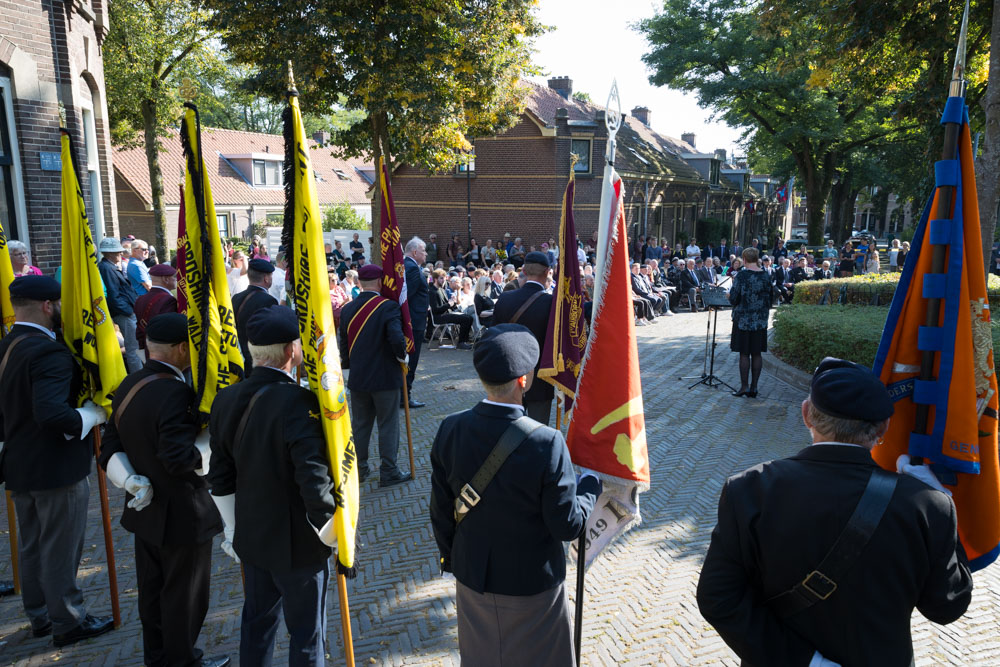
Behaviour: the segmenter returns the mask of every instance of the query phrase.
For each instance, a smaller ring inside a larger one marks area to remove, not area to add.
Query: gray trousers
[[[552,399],[536,401],[525,401],[523,402],[527,416],[547,426],[548,426],[551,412]],[[541,382],[537,378],[536,376],[535,382]]]
[[[141,369],[144,365],[138,351],[139,350],[136,335],[136,317],[134,314],[129,316],[121,315],[112,316],[113,322],[118,325],[124,339],[125,349],[125,363],[129,374]]]
[[[513,596],[488,593],[478,593],[457,581],[456,605],[460,656],[463,663],[483,667],[506,667],[518,665],[543,665],[547,667],[575,667],[575,661],[571,616],[562,583],[547,591],[530,596]]]
[[[351,418],[359,469],[366,469],[369,456],[369,447],[372,431],[377,421],[379,450],[381,460],[380,473],[388,473],[398,470],[396,462],[399,439],[399,416],[400,388],[373,392],[351,390]]]
[[[54,634],[62,634],[74,629],[84,620],[86,613],[82,592],[77,583],[77,572],[81,558],[86,525],[90,486],[88,477],[67,487],[40,491],[13,492],[18,528],[18,543],[23,606],[33,628],[38,629],[47,625],[51,619]]]

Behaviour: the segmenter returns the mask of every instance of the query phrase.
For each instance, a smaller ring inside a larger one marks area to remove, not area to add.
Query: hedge
[[[844,278],[800,282],[795,287],[793,303],[805,305],[819,305],[828,289],[829,297],[826,304],[839,303],[843,297],[844,303],[865,306],[875,305],[884,306],[890,305],[901,274],[897,272],[868,274]],[[990,274],[988,281],[988,299],[993,312],[1000,313],[1000,277]]]
[[[831,305],[825,308],[817,308],[802,304],[792,304],[777,308],[774,317],[774,341],[777,355],[784,361],[810,374],[824,357],[830,356],[848,359],[870,367],[873,363],[889,308],[884,306]],[[1000,322],[993,320],[992,325],[993,350],[1000,350]],[[995,353],[995,367],[1000,358],[1000,354]]]

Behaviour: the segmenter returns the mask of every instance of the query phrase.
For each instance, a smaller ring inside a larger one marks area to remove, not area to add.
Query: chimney
[[[320,146],[325,146],[330,140],[330,133],[324,130],[320,130],[313,133],[312,137],[315,142]]]
[[[696,147],[696,137],[695,133],[688,132],[681,135],[681,140],[689,144],[693,147]]]
[[[650,123],[649,120],[651,111],[646,107],[640,106],[632,109],[631,111],[631,115],[649,128]]]
[[[724,149],[715,149],[715,158],[722,162],[726,162],[727,155],[727,151]]]
[[[566,76],[549,78],[548,82],[548,86],[566,99],[570,99],[573,92],[573,80]]]

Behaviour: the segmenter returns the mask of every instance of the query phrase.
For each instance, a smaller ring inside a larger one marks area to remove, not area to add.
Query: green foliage
[[[839,303],[843,295],[844,303],[860,306],[868,306],[873,304],[877,295],[877,304],[884,306],[891,302],[901,276],[901,272],[883,272],[828,280],[804,281],[795,286],[793,305],[818,305],[829,289],[828,305]],[[1000,312],[1000,278],[990,273],[987,280],[987,294],[992,312]]]
[[[718,245],[722,238],[730,238],[731,223],[717,218],[700,218],[697,222],[697,232],[696,237],[702,246],[706,243],[711,243],[713,246]]]
[[[576,91],[571,95],[574,100],[590,104],[594,104],[592,98],[590,94],[583,91]]]
[[[346,201],[335,206],[327,208],[322,212],[323,218],[322,226],[324,231],[331,231],[335,229],[349,229],[370,231],[370,225],[368,221],[358,213]]]

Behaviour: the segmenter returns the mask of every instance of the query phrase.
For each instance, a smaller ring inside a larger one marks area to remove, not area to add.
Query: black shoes
[[[46,637],[52,633],[52,625],[50,621],[47,624],[36,628],[32,626],[32,636],[36,638]]]
[[[466,351],[474,349],[473,348],[473,346],[466,342],[465,342],[457,344],[457,349],[462,350],[466,350]]]
[[[426,403],[415,400],[411,398],[409,401],[409,406],[411,409],[415,409],[423,407],[427,404]],[[400,407],[401,409],[405,408],[405,402],[401,400],[400,403]]]
[[[412,478],[407,475],[403,475],[398,469],[390,473],[380,475],[379,486],[382,488],[393,486],[409,480]]]
[[[15,589],[14,585],[12,581],[0,581],[0,597],[10,596],[15,594]]]
[[[368,470],[367,464],[363,466],[359,467],[358,472],[359,484],[364,482],[368,477],[370,473],[369,468]]]
[[[226,656],[216,656],[209,658],[201,658],[200,667],[228,667],[231,663],[230,657]]]
[[[749,394],[749,390],[745,389],[740,389],[739,391],[733,392],[731,394],[735,397],[741,397],[746,396]]]
[[[59,647],[63,647],[77,642],[86,639],[92,638],[104,634],[113,629],[113,619],[109,616],[96,617],[88,614],[82,622],[75,628],[67,633],[54,635],[53,640],[54,646]]]

